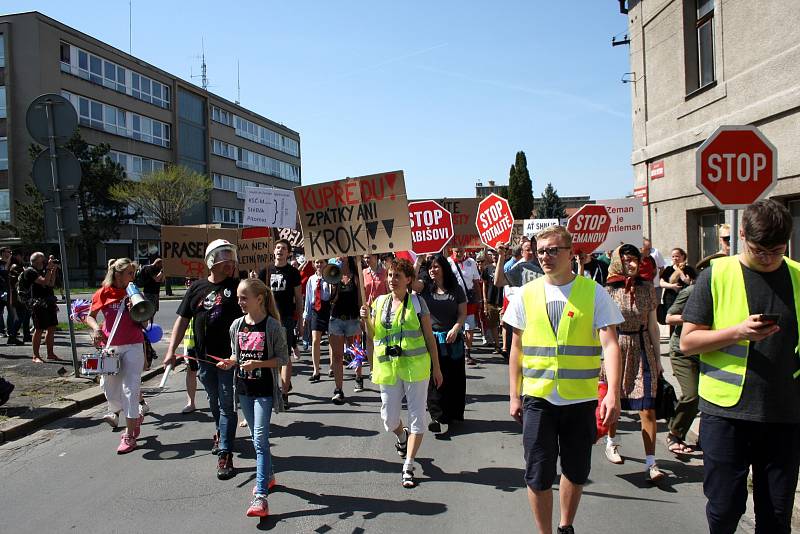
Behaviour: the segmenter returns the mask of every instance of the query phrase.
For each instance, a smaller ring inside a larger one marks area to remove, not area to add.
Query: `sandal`
[[[405,436],[405,440],[401,442],[398,437],[395,447],[397,452],[401,458],[406,458],[409,434],[408,428],[404,427],[403,430]]]
[[[413,477],[414,473],[413,468],[409,468],[404,470],[402,474],[402,486],[409,489],[414,488],[416,484]]]
[[[668,432],[666,439],[666,444],[669,451],[674,454],[685,454],[694,452],[694,450],[689,446],[681,439]]]

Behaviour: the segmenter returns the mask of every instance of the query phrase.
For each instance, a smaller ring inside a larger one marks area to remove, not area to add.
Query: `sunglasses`
[[[546,255],[552,257],[556,257],[560,250],[568,250],[572,247],[560,247],[556,246],[554,247],[540,248],[536,250],[537,255],[541,257]]]
[[[730,243],[730,236],[721,236],[721,240],[726,243]]]

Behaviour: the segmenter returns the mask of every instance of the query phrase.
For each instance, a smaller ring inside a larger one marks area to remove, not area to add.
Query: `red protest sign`
[[[514,223],[514,219],[509,204],[507,200],[493,193],[479,202],[476,226],[480,235],[481,241],[485,245],[494,249],[500,244],[508,243],[510,240]]]
[[[572,236],[574,254],[582,253],[589,254],[593,252],[605,241],[611,225],[611,218],[605,206],[601,205],[590,205],[586,204],[581,208],[568,220],[567,229]]]
[[[763,197],[777,184],[777,150],[759,130],[752,126],[721,126],[698,149],[696,153],[696,185],[702,191],[721,209],[742,209]]]
[[[418,254],[431,254],[440,252],[454,235],[452,214],[434,200],[408,202],[408,207],[413,245],[412,250]]]

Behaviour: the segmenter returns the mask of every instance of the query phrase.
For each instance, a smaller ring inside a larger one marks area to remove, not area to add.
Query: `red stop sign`
[[[611,223],[611,218],[605,206],[601,205],[593,205],[587,204],[582,207],[568,220],[567,229],[572,236],[573,244],[573,253],[577,254],[582,252],[586,254],[590,254],[596,250],[606,239]]]
[[[491,248],[496,249],[499,244],[509,243],[513,228],[514,219],[509,204],[507,200],[493,193],[481,200],[478,206],[476,224],[482,243]]]
[[[764,197],[777,183],[777,150],[758,129],[752,126],[721,126],[698,149],[696,153],[696,185],[702,191],[721,209],[741,209]]]
[[[440,252],[454,235],[452,214],[434,200],[408,202],[413,251],[418,254],[431,254]]]

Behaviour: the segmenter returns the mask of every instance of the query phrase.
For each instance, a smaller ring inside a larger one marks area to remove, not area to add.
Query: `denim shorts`
[[[361,330],[360,325],[360,319],[351,319],[345,320],[332,317],[331,316],[328,327],[328,335],[337,335],[347,337],[351,337],[359,334]]]

